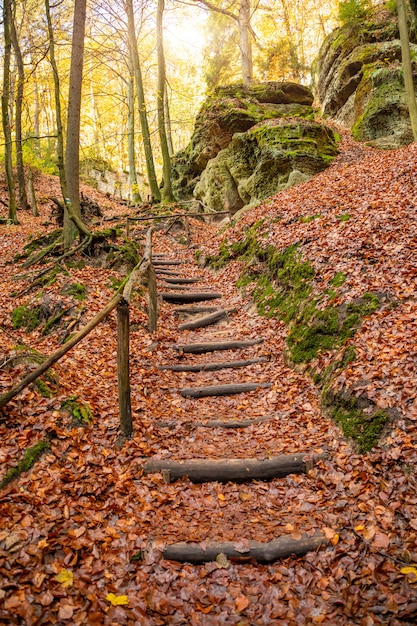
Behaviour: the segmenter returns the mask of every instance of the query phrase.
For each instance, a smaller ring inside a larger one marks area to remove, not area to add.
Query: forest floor
[[[252,224],[264,217],[264,240],[280,249],[301,241],[303,254],[317,268],[316,287],[339,271],[348,277],[333,298],[340,304],[367,291],[389,292],[396,306],[383,307],[366,318],[353,339],[357,357],[339,375],[336,385],[354,386],[381,407],[395,411],[378,445],[368,454],[359,454],[322,410],[320,392],[303,367],[294,369],[284,359],[287,329],[279,319],[258,316],[248,291],[235,288],[243,265],[235,260],[216,272],[195,264],[195,249],[186,248],[178,234],[155,232],[154,251],[186,262],[180,268],[181,276],[202,278],[198,286],[222,292],[221,306],[236,309],[226,322],[203,329],[179,332],[175,306],[161,301],[157,332],[149,334],[144,296],[137,293],[131,307],[131,373],[134,437],[118,449],[118,428],[116,317],[114,313],[53,367],[54,379],[45,380],[55,391],[49,398],[34,384],[3,408],[0,420],[0,478],[19,463],[26,450],[45,440],[48,448],[34,465],[0,490],[0,624],[225,625],[253,626],[415,624],[417,617],[417,361],[416,255],[417,251],[417,145],[384,153],[344,139],[340,155],[330,168],[307,183],[283,192],[248,213],[242,222],[225,232],[229,242],[238,241]],[[28,331],[13,326],[12,313],[19,306],[36,302],[37,296],[16,257],[30,238],[54,230],[48,196],[59,195],[54,177],[39,179],[40,217],[19,212],[20,226],[0,225],[1,258],[0,393],[6,391],[34,365],[16,357],[31,350],[48,355],[58,348],[66,330],[62,324],[49,334],[42,334],[43,325]],[[160,473],[144,475],[145,459],[257,458],[299,453],[328,454],[307,473],[242,484],[213,482],[193,484],[186,477],[168,485]],[[244,556],[248,540],[267,542],[285,534],[296,538],[322,531],[329,543],[303,557],[290,557],[272,564],[232,561],[193,565],[164,560],[161,555],[164,545],[180,541],[201,542],[231,540]],[[81,264],[69,263],[42,292],[43,301],[60,302],[78,319],[76,331],[114,296],[113,283],[122,276],[83,257]],[[220,357],[182,355],[172,348],[179,343],[261,338],[264,342]],[[183,398],[181,387],[244,381],[268,382],[273,386],[230,397]],[[255,356],[269,359],[240,370],[192,373],[157,369],[162,364],[250,358]],[[212,255],[225,237],[214,227],[192,220],[191,243]],[[209,420],[267,417],[264,421],[239,429],[205,428]],[[106,216],[124,216],[127,210],[90,189],[85,191],[99,201]],[[86,298],[77,302],[70,285],[84,285]],[[324,351],[315,364],[325,367],[331,357]],[[132,556],[148,546],[144,560],[131,562]],[[79,414],[69,409],[75,395]]]

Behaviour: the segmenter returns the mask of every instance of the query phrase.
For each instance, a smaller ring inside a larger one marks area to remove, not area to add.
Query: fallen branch
[[[264,339],[256,339],[254,340],[228,341],[224,342],[204,343],[198,343],[179,345],[174,345],[173,349],[183,353],[199,354],[216,351],[240,349],[263,343]]]
[[[258,363],[266,362],[268,361],[267,357],[260,357],[252,359],[223,362],[210,363],[196,364],[175,364],[162,366],[158,366],[158,369],[163,370],[168,370],[178,372],[189,372],[212,371],[217,371],[222,369],[235,368],[239,368]]]
[[[184,388],[180,391],[182,396],[188,398],[197,398],[218,396],[233,395],[252,391],[261,388],[269,388],[273,385],[270,383],[241,383],[239,384],[229,384],[219,385],[203,386],[191,388]]]
[[[251,480],[268,480],[281,477],[295,473],[307,473],[313,466],[313,460],[304,460],[307,454],[282,455],[261,460],[251,458],[241,459],[218,459],[213,460],[199,459],[178,462],[167,459],[149,459],[144,466],[144,474],[162,473],[165,482],[170,483],[185,476],[193,483],[200,483],[212,481],[226,482],[230,481],[237,482],[243,482]]]
[[[222,293],[210,292],[201,292],[187,293],[165,292],[160,292],[160,296],[167,302],[175,304],[188,303],[204,301],[209,300],[218,299],[222,297]]]
[[[210,420],[206,423],[194,422],[184,422],[180,423],[181,427],[194,428],[202,427],[209,428],[220,428],[231,429],[244,428],[264,422],[275,418],[272,416],[264,416],[259,418],[238,420]],[[179,426],[178,422],[174,421],[159,420],[154,423],[160,428],[166,428],[173,429]]]
[[[283,536],[270,542],[265,543],[254,541],[247,541],[247,547],[241,547],[240,542],[210,542],[201,544],[181,542],[164,547],[162,554],[164,559],[197,564],[213,561],[221,554],[230,559],[246,562],[252,560],[262,563],[270,563],[293,555],[302,556],[311,551],[315,550],[329,542],[322,533],[317,533],[310,537],[304,533],[298,540],[290,536]]]

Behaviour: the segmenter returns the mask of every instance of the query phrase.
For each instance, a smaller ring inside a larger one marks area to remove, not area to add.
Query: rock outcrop
[[[370,142],[374,146],[384,148],[396,148],[413,141],[406,100],[401,65],[401,48],[396,17],[380,7],[368,14],[367,20],[360,24],[356,22],[348,23],[332,32],[323,43],[317,62],[316,92],[321,105],[323,115],[334,119],[351,128],[353,137],[358,140]],[[417,45],[411,44],[412,50],[417,54]]]
[[[174,187],[177,198],[184,199],[195,197],[211,210],[228,210],[233,214],[243,207],[260,201],[286,187],[305,181],[318,172],[326,168],[337,153],[337,139],[332,130],[325,125],[314,121],[312,108],[313,96],[309,88],[293,83],[270,82],[248,86],[239,84],[220,87],[207,99],[197,117],[193,136],[187,148],[176,156],[173,163]]]

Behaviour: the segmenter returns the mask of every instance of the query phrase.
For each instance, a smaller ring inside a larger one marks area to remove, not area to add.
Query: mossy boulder
[[[220,151],[217,156],[209,161],[194,190],[194,196],[212,210],[219,211],[226,209],[234,214],[244,206],[256,203],[294,184],[305,181],[326,168],[337,153],[337,138],[333,131],[325,125],[313,121],[300,118],[281,118],[261,121],[244,133],[235,133],[227,148]]]
[[[177,199],[188,199],[192,197],[195,186],[211,160],[216,158],[219,153],[228,147],[236,133],[245,133],[258,124],[266,120],[296,117],[313,118],[312,108],[313,94],[308,88],[294,83],[267,82],[265,83],[256,83],[250,86],[238,84],[219,87],[206,100],[197,116],[194,131],[190,142],[186,149],[178,153],[173,160],[173,186]]]
[[[316,63],[315,78],[315,91],[321,106],[322,114],[332,118],[351,128],[355,139],[369,142],[377,147],[394,148],[410,143],[413,139],[406,101],[401,66],[401,48],[396,17],[380,7],[369,11],[363,23],[349,22],[331,33],[323,43]],[[411,42],[412,57],[416,56],[417,46]]]

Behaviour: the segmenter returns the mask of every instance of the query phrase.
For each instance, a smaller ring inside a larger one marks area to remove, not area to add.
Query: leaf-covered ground
[[[396,306],[384,307],[367,317],[353,339],[357,359],[341,371],[336,385],[356,386],[380,407],[397,410],[379,445],[366,455],[359,455],[322,411],[320,392],[305,372],[292,369],[283,358],[287,330],[282,321],[258,317],[249,298],[234,287],[243,265],[235,261],[216,273],[195,266],[193,252],[159,230],[155,237],[155,250],[191,262],[180,267],[182,276],[202,276],[200,285],[224,293],[220,305],[237,309],[228,322],[201,330],[179,332],[173,305],[161,304],[158,332],[147,333],[144,299],[137,295],[132,308],[131,367],[134,438],[117,449],[118,423],[115,314],[106,320],[53,368],[60,381],[56,396],[47,399],[32,385],[4,408],[0,424],[0,479],[38,442],[46,439],[51,446],[30,469],[0,491],[0,623],[8,624],[251,625],[414,624],[417,616],[416,343],[416,260],[417,145],[384,153],[344,140],[341,154],[327,171],[250,212],[240,224],[225,233],[230,242],[240,240],[249,226],[263,216],[264,240],[280,249],[299,241],[301,254],[315,266],[317,291],[337,272],[347,275],[333,299],[341,303],[370,291],[390,294]],[[181,459],[196,458],[266,457],[291,452],[328,453],[308,474],[246,484],[214,483],[195,485],[185,479],[166,485],[159,474],[142,475],[146,457]],[[59,345],[62,330],[43,336],[37,328],[28,333],[12,327],[12,310],[36,298],[36,292],[23,293],[29,280],[14,278],[24,270],[12,260],[31,236],[53,230],[46,202],[38,219],[20,213],[21,226],[0,226],[2,316],[0,330],[1,363],[6,365],[22,345],[50,355]],[[248,563],[185,565],[162,560],[160,550],[166,542],[231,540],[244,547],[246,540],[269,541],[281,535],[312,534],[321,529],[329,539],[329,545],[302,558],[289,558],[271,565]],[[81,311],[77,328],[100,310],[113,294],[111,283],[118,273],[88,265],[70,268],[42,291]],[[242,352],[195,356],[177,355],[172,346],[185,341],[261,338],[265,341]],[[266,355],[269,361],[238,370],[180,374],[156,369],[169,362],[224,360]],[[235,396],[194,400],[182,398],[179,389],[198,385],[245,381],[271,382],[273,387]],[[209,254],[216,251],[225,234],[217,236],[215,229],[193,221],[191,239]],[[269,415],[269,420],[238,430],[203,427],[211,418],[239,419]],[[33,365],[15,360],[1,370],[0,393],[6,390]],[[73,396],[88,404],[94,416],[90,424],[80,423],[62,405]],[[84,284],[88,298],[79,304],[67,294],[68,284]],[[144,561],[129,562],[133,554],[152,543]],[[121,215],[127,210],[107,201],[106,215]],[[333,356],[326,352],[318,356],[316,366],[324,368]],[[47,195],[56,182],[45,178],[41,192]]]

